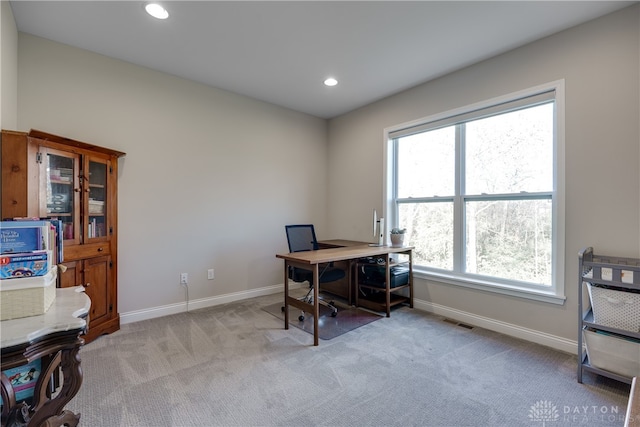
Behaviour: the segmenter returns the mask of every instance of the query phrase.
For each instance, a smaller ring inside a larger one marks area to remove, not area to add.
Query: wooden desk
[[[334,248],[343,247],[362,246],[369,245],[369,242],[355,241],[351,240],[337,239],[332,239],[328,240],[318,241],[319,250],[320,249]]]
[[[348,274],[342,279],[321,284],[319,291],[323,292],[327,292],[338,297],[345,299],[349,305],[354,305],[354,296],[357,289],[355,282],[352,278],[355,276],[356,264],[351,260],[333,262],[334,266],[343,270]],[[370,242],[357,241],[341,239],[326,240],[318,241],[318,249],[322,249],[357,246],[365,246],[370,244]]]
[[[90,308],[90,301],[82,286],[56,289],[56,298],[46,314],[9,320],[0,322],[1,362],[1,393],[3,404],[1,416],[2,426],[77,426],[80,417],[63,407],[77,394],[82,382],[82,373],[78,351],[84,342],[80,335],[86,331],[87,325],[86,317]],[[39,360],[41,369],[36,381],[31,403],[24,404],[17,400],[12,384],[4,371],[20,367]]]
[[[314,346],[319,345],[318,330],[319,306],[318,286],[314,286],[313,305],[289,296],[288,275],[289,267],[297,267],[313,271],[313,284],[319,284],[319,265],[332,262],[343,261],[351,261],[363,258],[380,256],[386,258],[387,274],[387,284],[389,279],[389,254],[400,253],[411,254],[413,247],[403,247],[357,245],[353,246],[339,247],[311,251],[282,254],[277,254],[276,257],[284,260],[284,299],[285,329],[289,329],[289,305],[313,314],[314,324]],[[410,305],[413,306],[413,292],[410,291]]]

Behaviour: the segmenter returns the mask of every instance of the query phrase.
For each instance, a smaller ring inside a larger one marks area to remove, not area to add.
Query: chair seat
[[[321,266],[320,271],[320,283],[327,283],[343,279],[346,275],[344,270],[337,268],[328,268],[323,270]],[[313,271],[296,268],[294,279],[296,281],[307,281],[312,282],[313,275]]]
[[[335,281],[343,279],[346,275],[344,270],[336,268],[328,268],[322,272],[320,279],[320,283],[326,283]]]

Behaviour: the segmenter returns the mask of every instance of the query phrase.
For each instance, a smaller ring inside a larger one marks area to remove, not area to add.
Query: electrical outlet
[[[208,281],[209,280],[213,280],[215,276],[214,273],[214,269],[208,269],[207,274]]]
[[[181,273],[180,278],[180,284],[184,285],[187,284],[188,284],[188,273]]]

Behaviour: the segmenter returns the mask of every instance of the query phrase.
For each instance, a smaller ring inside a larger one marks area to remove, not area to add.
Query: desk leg
[[[385,258],[386,272],[385,270],[386,278],[385,282],[386,284],[385,294],[386,310],[386,317],[390,317],[391,298],[390,283],[390,258],[389,253],[385,254]]]
[[[408,251],[409,265],[409,282],[410,308],[414,308],[414,285],[413,278],[412,259],[412,250]]]
[[[289,268],[287,260],[284,260],[284,316],[285,330],[289,329],[289,311],[288,298],[289,294],[288,275],[288,270]]]
[[[313,288],[314,292],[313,303],[314,333],[314,346],[319,346],[319,282],[319,265],[316,263],[313,270],[313,278],[314,284]]]
[[[351,306],[354,304],[353,297],[352,288],[353,290],[353,282],[352,271],[354,267],[354,260],[348,260],[347,280],[348,292],[347,291],[348,297],[348,305]],[[357,284],[356,286],[356,292],[357,290]]]

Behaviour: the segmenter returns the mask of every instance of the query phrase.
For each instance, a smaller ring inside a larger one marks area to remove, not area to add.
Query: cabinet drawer
[[[70,245],[64,247],[64,261],[68,261],[72,260],[90,258],[98,256],[109,255],[110,253],[110,242],[98,242],[100,243],[95,243],[80,245]]]

